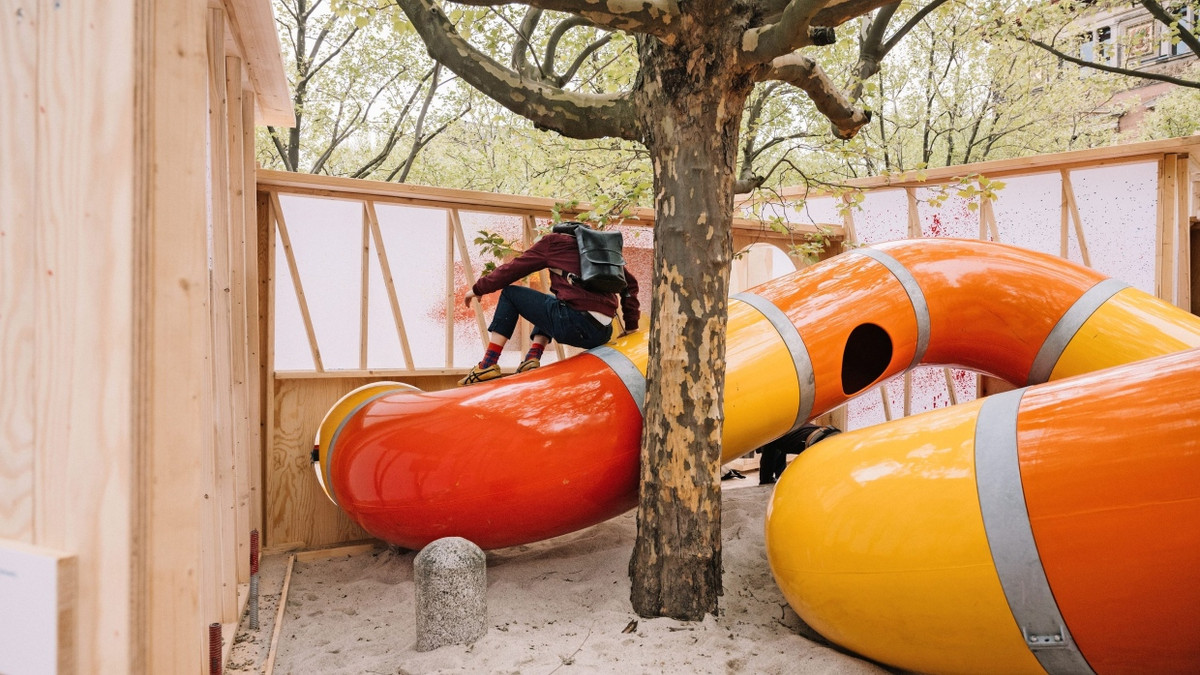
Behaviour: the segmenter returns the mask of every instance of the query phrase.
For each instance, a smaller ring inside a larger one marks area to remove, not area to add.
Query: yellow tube
[[[806,623],[834,642],[870,658],[919,672],[1013,675],[1044,672],[1025,644],[1011,613],[993,563],[977,499],[973,439],[980,402],[973,402],[826,439],[815,450],[802,454],[783,475],[769,505],[766,522],[767,552],[772,572],[789,603]]]

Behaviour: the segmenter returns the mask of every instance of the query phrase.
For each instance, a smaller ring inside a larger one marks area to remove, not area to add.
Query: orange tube
[[[1196,398],[1200,364],[1200,349],[1111,369],[1030,390],[1022,399],[1017,427],[1021,476],[1031,526],[1046,576],[1066,623],[1091,667],[1098,673],[1194,673],[1200,670],[1200,551],[1200,399]]]
[[[1080,325],[1118,290],[1093,271],[1053,257],[1008,246],[975,241],[919,240],[858,249],[735,296],[731,303],[726,372],[724,462],[737,457],[897,373],[923,363],[957,364],[997,374],[1018,385],[1047,380]],[[646,352],[643,332],[599,350],[517,376],[460,389],[430,393],[384,392],[329,416],[318,433],[318,458],[330,497],[373,536],[416,549],[440,536],[461,535],[486,548],[515,545],[573,531],[612,517],[635,504]],[[1175,337],[1162,350],[1180,344],[1200,345],[1200,319],[1184,327],[1166,322]],[[1130,352],[1121,358],[1143,358],[1154,354]],[[1144,333],[1165,330],[1156,323]]]
[[[1200,671],[1200,468],[1200,401],[1195,397],[1200,348],[1052,382],[835,436],[801,455],[782,477],[769,504],[766,528],[768,561],[786,598],[808,624],[845,647],[899,668],[927,673],[1146,673],[1181,674]]]

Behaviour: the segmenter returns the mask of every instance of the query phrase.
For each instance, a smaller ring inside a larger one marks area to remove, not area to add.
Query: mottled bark
[[[643,81],[637,97],[645,142],[654,164],[656,214],[652,325],[649,340],[648,393],[642,452],[638,534],[630,565],[633,609],[640,615],[696,620],[716,611],[721,588],[720,494],[719,469],[723,408],[728,277],[732,252],[732,199],[740,117],[753,82],[730,68],[729,46],[716,43],[668,46],[656,40],[646,40],[641,52]],[[715,32],[699,26],[689,34],[710,36]]]

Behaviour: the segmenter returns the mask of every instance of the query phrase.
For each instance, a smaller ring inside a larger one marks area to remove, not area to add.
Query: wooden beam
[[[1074,225],[1074,229],[1084,265],[1091,267],[1090,256],[1083,227],[1070,177],[1070,172],[1064,169],[1061,173],[1064,199],[1065,205],[1069,212]]]
[[[906,172],[899,175],[862,178],[846,181],[842,186],[869,189],[887,187],[921,186],[954,181],[972,175],[985,175],[991,179],[1006,176],[1057,172],[1065,168],[1110,166],[1130,163],[1156,161],[1165,153],[1186,153],[1200,143],[1200,137],[1191,136],[1163,140],[1126,144],[1081,150],[983,162]],[[785,199],[805,195],[811,198],[817,195],[805,186],[796,186],[782,189],[781,194]]]
[[[1177,179],[1175,220],[1176,228],[1175,291],[1175,305],[1187,311],[1191,311],[1191,274],[1192,262],[1190,258],[1190,244],[1191,230],[1190,207],[1192,178],[1189,156],[1179,155],[1176,161],[1176,175]]]
[[[360,303],[360,323],[359,368],[366,370],[368,357],[369,311],[369,301],[370,271],[369,264],[371,233],[370,220],[364,203],[362,214],[362,223],[360,273],[361,294]]]
[[[250,450],[249,347],[246,299],[248,280],[246,273],[247,266],[246,213],[245,201],[251,197],[245,186],[245,173],[253,168],[243,163],[243,118],[242,63],[240,58],[226,56],[226,110],[228,154],[229,234],[231,273],[232,398],[234,443],[233,449],[234,497],[234,557],[237,584],[248,583],[250,576],[250,469]]]
[[[905,188],[908,206],[907,210],[908,226],[908,238],[920,238],[922,235],[922,228],[920,222],[917,198],[916,199],[915,188]]]
[[[880,394],[886,421],[893,421],[893,416],[891,408],[890,398],[886,384],[887,383],[881,383],[878,388]]]
[[[1156,283],[1155,292],[1158,297],[1174,304],[1175,282],[1174,284],[1175,236],[1177,229],[1174,222],[1177,184],[1177,167],[1174,155],[1167,155],[1159,162],[1158,183],[1158,201],[1156,213]]]
[[[232,287],[227,122],[226,62],[224,43],[224,10],[209,9],[208,38],[209,95],[209,169],[211,173],[210,208],[212,243],[209,291],[212,341],[211,381],[213,404],[213,458],[211,482],[204,492],[209,496],[205,503],[214,518],[208,538],[202,544],[202,565],[212,566],[205,587],[215,592],[215,606],[206,607],[212,622],[226,623],[236,619],[236,594],[234,460],[234,426],[232,404],[232,310],[230,292]]]
[[[844,242],[852,244],[856,244],[861,243],[856,231],[853,213],[853,208],[848,195],[843,195],[842,199],[845,209],[843,213],[843,232]]]
[[[374,240],[377,258],[379,263],[395,326],[407,369],[412,370],[415,366],[399,303],[398,297],[376,211],[373,203],[367,200],[365,207],[369,224]]]
[[[374,202],[435,208],[458,208],[472,212],[550,218],[559,202],[554,199],[394,183],[259,169],[257,173],[259,189],[272,192],[357,201],[370,200]],[[767,238],[774,236],[769,227],[759,220],[736,217],[732,220],[734,230],[755,233]],[[638,208],[624,225],[654,227],[654,210],[649,208]],[[592,205],[584,203],[560,211],[565,218],[591,209]],[[790,223],[795,233],[816,233],[820,231],[817,226],[801,223]],[[832,226],[834,238],[843,236],[840,226]]]
[[[117,209],[107,223],[95,223],[94,211],[61,214],[80,223],[79,237],[72,244],[86,256],[77,262],[78,288],[103,287],[112,272],[129,265],[133,278],[120,280],[124,295],[133,289],[134,317],[120,318],[122,304],[100,296],[89,299],[99,317],[82,306],[71,321],[94,335],[106,333],[106,315],[133,326],[133,340],[110,340],[107,349],[78,340],[83,353],[46,349],[56,360],[76,362],[92,373],[100,363],[113,375],[121,353],[132,353],[138,362],[132,373],[135,427],[131,444],[110,426],[121,418],[110,390],[90,390],[88,375],[56,373],[55,380],[70,382],[73,401],[104,401],[104,428],[89,428],[86,417],[73,410],[70,426],[79,437],[62,448],[91,447],[90,453],[71,452],[70,465],[87,476],[82,483],[57,477],[61,489],[104,498],[59,505],[104,525],[71,528],[95,543],[69,547],[80,551],[81,625],[88,626],[92,642],[80,650],[79,672],[195,673],[205,654],[204,619],[199,602],[200,527],[201,457],[211,453],[209,374],[208,248],[206,229],[206,9],[202,4],[155,1],[132,4],[128,15],[110,3],[64,4],[48,21],[77,19],[76,30],[63,31],[61,50],[45,44],[44,54],[63,54],[63,66],[80,81],[48,83],[39,90],[70,92],[71,100],[45,106],[87,119],[79,129],[61,128],[55,135],[69,144],[72,180],[49,183],[48,203],[100,191],[99,210],[113,208],[124,176],[134,175],[134,212]],[[117,232],[128,221],[133,227],[132,263],[121,253],[91,239],[90,233]],[[133,503],[115,497],[121,491],[108,477],[131,473]],[[114,149],[123,138],[134,148],[135,168],[131,172]],[[122,542],[116,524],[133,513],[132,552]],[[132,135],[96,127],[98,121],[130,119]],[[135,15],[133,35],[112,28],[110,18]],[[130,70],[135,86],[116,82]],[[102,559],[115,564],[83,572]],[[94,8],[88,17],[73,11],[74,7]],[[121,55],[110,63],[103,57],[111,49]],[[90,90],[104,102],[79,97]],[[131,611],[134,619],[127,623],[118,617]],[[96,147],[97,156],[88,158],[87,147]],[[81,37],[96,44],[77,44]],[[47,303],[48,314],[59,313]]]
[[[260,422],[259,464],[262,469],[261,479],[255,485],[260,488],[260,497],[258,501],[259,515],[258,521],[264,547],[275,542],[270,533],[271,523],[267,517],[268,485],[268,460],[272,438],[275,390],[274,361],[274,328],[275,302],[274,293],[276,237],[271,194],[259,190],[256,194],[255,238],[257,242],[258,292],[256,315],[258,326],[258,359],[259,371],[256,382],[261,395],[253,400],[260,402],[259,416]]]
[[[958,398],[951,368],[943,368],[950,404],[950,405],[958,405]]]
[[[453,367],[454,357],[454,319],[456,308],[455,302],[454,273],[454,260],[455,224],[451,218],[457,215],[453,209],[446,213],[446,264],[444,296],[446,320],[444,330],[444,350],[445,364],[447,368]],[[470,263],[464,247],[462,252],[464,269],[469,268]],[[480,303],[477,298],[473,304],[477,315],[481,313]]]
[[[316,370],[320,371],[324,370],[313,325],[290,240],[283,211],[277,193],[271,192],[273,214],[298,302],[303,322],[309,342],[310,350]]]
[[[243,96],[241,113],[243,184],[243,230],[245,277],[245,307],[247,364],[246,373],[247,381],[248,421],[247,453],[249,460],[250,498],[249,515],[251,529],[263,530],[262,510],[263,460],[263,427],[265,403],[261,347],[262,333],[261,284],[265,282],[265,267],[260,260],[263,252],[259,250],[258,217],[259,202],[254,181],[255,150],[254,103],[252,97]]]
[[[290,89],[284,69],[274,14],[270,3],[253,0],[223,0],[234,33],[237,37],[239,49],[246,63],[249,77],[257,98],[260,124],[287,127],[294,127],[296,121]]]
[[[468,249],[460,214],[457,209],[448,209],[448,216],[454,232],[454,236],[457,242],[459,253],[463,262],[465,278],[469,287],[473,287],[476,281],[475,275]],[[485,349],[488,344],[488,337],[487,324],[481,304],[477,302],[473,306],[482,344]]]
[[[264,675],[272,675],[274,668],[279,638],[286,613],[286,608],[291,579],[296,558],[293,554],[288,561],[278,603],[271,639],[269,644],[268,655],[263,671]]]

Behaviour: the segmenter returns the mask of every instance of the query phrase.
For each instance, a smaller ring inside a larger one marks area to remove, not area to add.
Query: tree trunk
[[[721,594],[720,469],[729,266],[732,256],[732,200],[740,116],[753,82],[733,70],[730,45],[678,44],[670,47],[648,38],[640,48],[643,68],[638,104],[644,141],[652,158],[655,183],[656,227],[646,412],[643,439],[637,539],[630,564],[632,608],[641,616],[665,616],[695,621],[717,611],[717,598]],[[699,28],[682,33],[712,37],[721,31]]]

